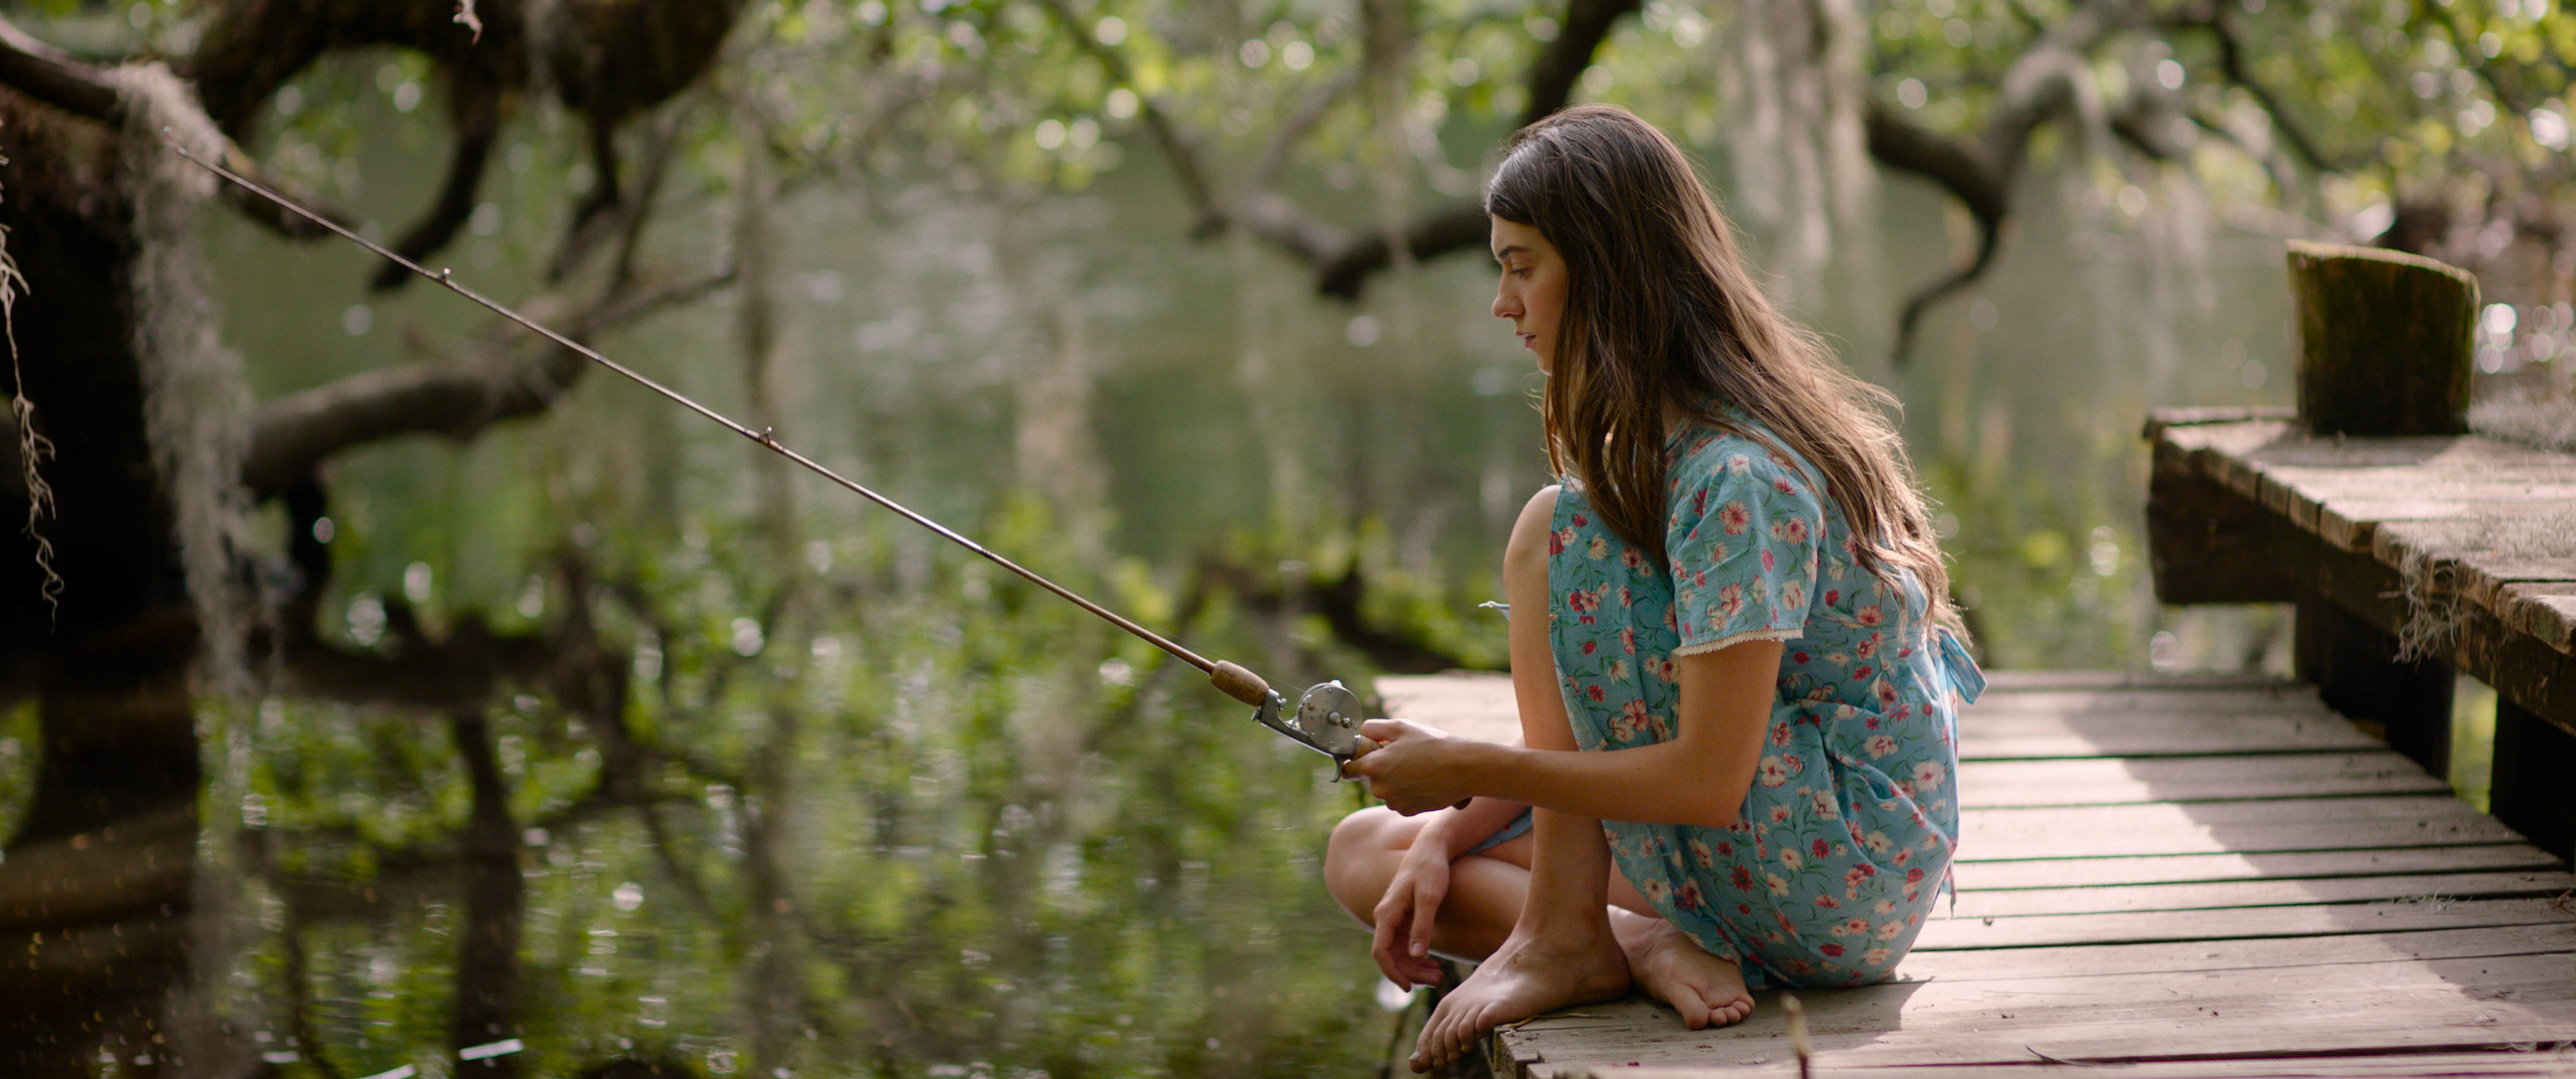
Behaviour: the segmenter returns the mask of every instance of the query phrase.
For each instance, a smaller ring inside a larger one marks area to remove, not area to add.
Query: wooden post
[[[2437,261],[2398,252],[2292,241],[2287,261],[2299,341],[2298,415],[2315,433],[2366,436],[2465,434],[2472,346],[2479,292],[2475,277]],[[2304,593],[2298,600],[2294,663],[2298,675],[2317,684],[2326,703],[2353,718],[2382,724],[2391,747],[2447,779],[2453,673],[2436,662],[2397,663],[2397,644],[2389,635],[2321,596]]]
[[[2479,304],[2479,288],[2473,275],[2434,260],[2393,251],[2292,241],[2289,246],[2288,265],[2301,354],[2298,376],[2298,410],[2316,434],[2369,436],[2466,434],[2473,331]]]
[[[2490,808],[2495,817],[2562,861],[2576,858],[2576,735],[2509,701],[2498,700]]]
[[[2442,664],[2429,661],[2397,662],[2397,640],[2323,597],[2306,596],[2297,601],[2294,628],[2293,674],[2318,686],[2323,703],[2348,717],[2381,725],[2389,747],[2419,763],[2434,776],[2448,779],[2454,673]]]

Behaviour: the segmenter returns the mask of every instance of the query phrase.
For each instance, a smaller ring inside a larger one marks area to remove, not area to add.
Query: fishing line
[[[1210,675],[1212,684],[1229,696],[1256,707],[1256,721],[1340,761],[1356,755],[1360,705],[1355,695],[1335,681],[1320,684],[1307,690],[1293,715],[1281,715],[1285,702],[1258,674],[1231,662],[1209,659],[989,549],[974,540],[781,444],[770,427],[754,430],[458,282],[447,267],[433,271],[284,196],[186,148],[165,127],[162,140],[180,157],[456,294],[719,425],[1053,593]]]

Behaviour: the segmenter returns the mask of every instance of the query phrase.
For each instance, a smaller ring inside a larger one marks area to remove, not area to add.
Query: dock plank
[[[2448,874],[2439,876],[2408,875],[2154,884],[2119,887],[2070,887],[1986,890],[1961,894],[1955,907],[1958,917],[2002,917],[2148,911],[2175,911],[2391,901],[2404,899],[2455,900],[2519,897],[2552,897],[2576,890],[2576,876],[2561,871],[2535,871]]]
[[[2158,1079],[2382,1079],[2386,1077],[2499,1077],[2576,1075],[2576,1050],[2531,1046],[2498,1051],[2466,1053],[2414,1052],[2398,1055],[2299,1057],[2294,1058],[2242,1057],[2126,1063],[2054,1063],[2035,1061],[2012,1066],[2010,1076],[2050,1079],[2080,1075],[2093,1079],[2126,1076],[2152,1076]],[[1994,1065],[1939,1066],[1892,1065],[1851,1070],[1884,1075],[1892,1079],[1987,1079],[1997,1074]],[[1801,1076],[1794,1062],[1769,1062],[1732,1067],[1725,1073],[1732,1079],[1786,1079]],[[1612,1073],[1625,1079],[1696,1079],[1706,1072],[1656,1067],[1623,1067]]]
[[[2430,874],[2553,868],[2560,864],[2556,858],[2526,843],[2512,842],[2478,845],[2259,852],[2234,851],[2198,854],[2038,859],[1963,860],[1954,866],[1954,879],[1961,892],[2031,887],[2093,887],[2233,880],[2300,879],[2339,876]]]
[[[1977,759],[1961,762],[1958,783],[1963,807],[1982,808],[2158,802],[2183,803],[2215,800],[2401,794],[2448,794],[2447,784],[2396,752],[2374,751],[2246,756],[2142,758]]]
[[[2576,653],[2576,583],[2550,582],[2532,582],[2506,585],[2500,588],[2493,609],[2507,626],[2536,638],[2561,652]]]
[[[2571,919],[2547,898],[2448,901],[2427,894],[2416,901],[2237,908],[2218,919],[2205,911],[2143,911],[1984,918],[1967,916],[1927,919],[1914,947],[1918,951],[2030,947],[2042,945],[2100,944],[2345,935],[2419,930],[2548,924]]]
[[[2479,927],[2367,934],[2233,940],[2222,946],[2208,941],[2190,941],[1917,952],[1905,957],[1896,975],[1901,979],[1998,980],[2337,964],[2404,963],[2426,960],[2576,952],[2576,923],[2560,921],[2528,925]]]
[[[2069,717],[2051,722],[1999,720],[1993,723],[1961,724],[1958,747],[1961,760],[2067,757],[2204,755],[2370,749],[2382,745],[2341,718],[2325,714],[2239,715],[2223,717],[2193,716],[2154,717],[2111,715]]]

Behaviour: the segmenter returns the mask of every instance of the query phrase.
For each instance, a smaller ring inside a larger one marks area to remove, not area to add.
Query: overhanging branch
[[[1865,116],[1869,152],[1881,165],[1926,178],[1963,203],[1979,229],[1978,247],[1972,259],[1909,295],[1901,310],[1893,359],[1900,366],[1908,359],[1915,334],[1932,306],[1978,280],[1994,264],[2010,209],[2010,188],[2037,128],[2071,111],[2091,122],[2105,122],[2084,58],[2134,13],[2112,7],[2109,0],[2098,0],[2075,10],[2040,37],[2007,68],[1983,130],[1968,138],[1949,138],[1924,129],[1873,102]]]
[[[1533,123],[1565,107],[1581,74],[1592,65],[1599,49],[1619,19],[1639,10],[1639,0],[1569,0],[1558,35],[1541,50],[1528,75],[1528,97],[1521,124]],[[1403,236],[1410,257],[1415,263],[1468,248],[1483,248],[1489,226],[1480,204],[1471,203],[1429,212],[1406,225]],[[1355,300],[1370,276],[1392,264],[1392,246],[1384,232],[1374,232],[1356,238],[1319,266],[1318,291],[1325,295]]]
[[[129,118],[116,88],[98,68],[30,35],[0,16],[0,84],[67,113],[121,128]],[[221,148],[228,168],[285,194],[338,223],[354,227],[355,219],[302,187],[266,174],[257,162],[227,138]],[[326,230],[228,185],[224,192],[226,200],[254,220],[292,238],[304,239],[326,235]]]
[[[430,433],[465,439],[497,421],[541,412],[583,375],[590,362],[566,349],[513,343],[465,360],[429,361],[352,376],[267,403],[256,412],[242,480],[256,499],[274,497],[331,455],[358,445],[411,434]],[[731,269],[691,280],[623,291],[568,320],[567,334],[580,341],[671,305],[692,301],[731,283]],[[530,305],[542,316],[544,302]]]
[[[2331,173],[2345,170],[2322,149],[2289,112],[2284,102],[2252,75],[2246,63],[2241,42],[2222,10],[2212,7],[2187,23],[2210,32],[2218,47],[2221,72],[2228,82],[2246,91],[2268,115],[2282,140],[2305,165],[2317,171]]]

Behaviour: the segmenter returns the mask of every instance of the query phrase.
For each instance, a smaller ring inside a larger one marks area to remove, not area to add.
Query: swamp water
[[[582,609],[627,677],[618,733],[535,687],[463,716],[277,696],[206,704],[200,820],[163,850],[195,861],[194,915],[159,930],[190,966],[170,1023],[115,1018],[81,1067],[107,1075],[167,1072],[174,1052],[254,1058],[283,1075],[1374,1075],[1397,1021],[1357,930],[1323,894],[1318,863],[1328,827],[1360,797],[1177,664],[846,494],[797,478],[783,510],[740,441],[595,372],[549,414],[458,446],[421,438],[334,462],[332,636],[349,649],[380,648],[403,617],[435,637],[476,616],[506,633],[543,629]],[[1200,244],[1142,152],[1083,194],[1005,200],[920,182],[790,199],[768,264],[779,305],[781,439],[1212,655],[1246,662],[1283,687],[1336,676],[1362,688],[1384,666],[1499,662],[1494,564],[1513,511],[1543,480],[1529,358],[1487,313],[1492,278],[1473,252],[1379,279],[1358,306],[1313,298],[1309,277],[1270,252],[1221,239]],[[1876,322],[1820,320],[1854,364],[1895,388],[1992,666],[2239,666],[2263,659],[2262,620],[2162,622],[2143,580],[2139,423],[2149,405],[2288,400],[2279,246],[2049,177],[1992,278],[1934,315],[1908,368],[1890,369]],[[364,294],[365,258],[345,248],[288,248],[226,218],[208,226],[227,328],[263,398],[459,346],[481,327],[456,299],[418,285],[392,302]],[[496,204],[444,259],[484,292],[525,295],[558,230],[560,167],[493,173]],[[730,412],[744,403],[731,293],[602,339],[603,350]],[[1891,298],[1957,256],[1964,226],[1927,188],[1889,179],[1876,255],[1846,254],[1824,288]],[[421,146],[367,165],[370,209],[400,219],[428,195]],[[0,721],[0,826],[32,789],[33,708]],[[722,206],[664,225],[653,257],[703,268],[727,234]],[[1332,623],[1331,587],[1356,567],[1362,635]]]

